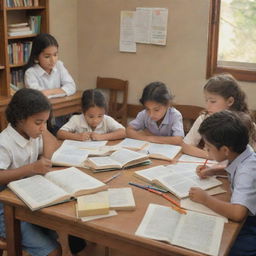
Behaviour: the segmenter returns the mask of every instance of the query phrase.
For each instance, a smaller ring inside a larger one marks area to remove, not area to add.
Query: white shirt
[[[119,123],[111,117],[107,115],[104,115],[102,122],[93,130],[92,129],[88,124],[84,117],[84,113],[79,115],[73,115],[70,119],[65,125],[60,128],[60,130],[63,130],[74,133],[93,132],[95,132],[101,134],[109,133],[121,128],[125,130],[124,126]]]
[[[185,143],[190,145],[197,146],[200,142],[202,138],[202,137],[198,131],[199,128],[202,122],[206,119],[207,115],[203,114],[201,114],[195,121],[193,124],[191,128],[185,137],[184,140]]]
[[[67,96],[74,94],[76,91],[76,87],[75,83],[73,79],[61,61],[57,61],[56,65],[55,65],[50,74],[48,74],[39,64],[35,64],[32,68],[31,66],[28,70],[26,70],[24,78],[26,87],[29,88],[40,90],[53,89],[60,88],[64,90],[66,92]]]
[[[43,150],[43,141],[41,136],[37,138],[31,138],[28,140],[21,136],[9,123],[7,128],[2,131],[0,135],[0,169],[14,169],[37,161],[39,154],[41,154]]]

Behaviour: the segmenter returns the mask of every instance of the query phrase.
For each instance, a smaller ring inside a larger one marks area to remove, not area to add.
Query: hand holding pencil
[[[201,165],[197,166],[196,171],[197,175],[202,179],[204,179],[208,177],[209,176],[207,172],[207,170],[210,168],[206,165],[208,160],[209,159],[206,159],[203,165]]]

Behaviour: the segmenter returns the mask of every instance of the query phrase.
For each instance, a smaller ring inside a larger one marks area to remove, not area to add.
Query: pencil
[[[205,168],[208,161],[208,159],[205,159],[205,161],[203,165],[203,168]]]
[[[119,176],[121,173],[121,172],[118,173],[105,180],[104,183],[108,183]]]

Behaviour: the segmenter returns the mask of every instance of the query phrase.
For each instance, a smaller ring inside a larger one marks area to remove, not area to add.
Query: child
[[[249,113],[245,93],[241,89],[237,82],[231,75],[227,74],[222,74],[211,77],[208,81],[204,87],[204,92],[206,103],[206,112],[202,113],[197,119],[194,123],[188,134],[185,136],[183,145],[182,145],[184,153],[198,157],[207,158],[207,152],[204,150],[197,147],[199,145],[202,138],[198,132],[198,129],[203,120],[209,115],[222,110],[228,109],[234,111],[238,111],[242,112]]]
[[[50,159],[53,152],[60,146],[54,136],[47,131],[46,124],[48,118],[51,110],[51,106],[46,97],[39,91],[32,89],[23,88],[16,92],[9,104],[6,110],[6,118],[9,123],[7,128],[0,133],[0,187],[2,191],[9,182],[37,174],[44,174],[51,171],[51,163]],[[57,256],[61,255],[61,248],[57,241],[57,234],[53,231],[25,222],[21,222],[21,232],[23,249],[27,251],[32,255],[44,255]],[[5,237],[5,231],[3,209],[3,204],[0,204],[0,237]],[[79,245],[80,243],[79,239],[74,238]],[[42,157],[38,158],[39,154]]]
[[[74,81],[62,62],[58,60],[58,44],[56,40],[52,35],[48,34],[40,34],[34,39],[29,60],[25,68],[25,74],[24,78],[26,87],[36,89],[42,91],[43,94],[48,97],[49,96],[58,94],[66,96],[73,95],[76,91],[76,86]]]
[[[238,115],[233,112],[226,110],[213,114],[206,119],[200,124],[199,132],[204,140],[209,156],[219,162],[224,160],[228,160],[228,166],[224,169],[227,174],[231,185],[231,197],[230,202],[225,202],[217,199],[209,195],[204,191],[199,188],[191,188],[189,194],[190,199],[206,206],[218,213],[234,221],[241,221],[247,217],[243,227],[236,241],[231,250],[230,256],[242,255],[244,256],[251,255],[255,255],[256,249],[256,192],[255,188],[256,180],[256,154],[248,144],[249,138],[247,126],[241,120]],[[197,168],[197,175],[202,178],[218,174],[223,174],[224,170],[216,170],[201,166]]]
[[[178,145],[181,144],[184,133],[183,126],[182,117],[181,113],[171,106],[171,102],[173,97],[169,92],[165,84],[161,82],[152,82],[144,88],[142,96],[140,100],[141,104],[145,107],[145,110],[139,112],[135,120],[131,121],[127,129],[127,136],[136,139],[143,140],[155,143],[172,144]]]
[[[106,102],[104,97],[102,93],[95,89],[85,90],[82,96],[82,103],[81,101],[82,109],[83,114],[72,116],[68,123],[61,127],[56,136],[60,139],[69,139],[82,141],[87,140],[114,140],[121,139],[125,137],[125,128],[111,117],[105,114],[106,110]]]
[[[76,86],[74,81],[62,62],[58,60],[58,44],[56,40],[52,35],[48,34],[40,34],[34,39],[29,60],[25,68],[25,73],[24,78],[26,87],[36,89],[42,91],[43,94],[49,98],[52,97],[58,97],[67,95],[68,96],[74,94],[76,91]],[[59,128],[68,121],[70,115],[66,115],[54,118],[53,118],[49,124],[49,130],[55,135]]]

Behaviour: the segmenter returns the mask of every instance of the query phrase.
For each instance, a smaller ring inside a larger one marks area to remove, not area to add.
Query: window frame
[[[229,73],[233,75],[237,80],[252,82],[256,82],[256,71],[253,71],[245,68],[241,69],[233,67],[223,66],[218,65],[217,61],[218,53],[219,32],[220,16],[220,12],[221,0],[210,0],[209,20],[208,37],[208,45],[207,60],[207,64],[206,77],[208,78],[214,75],[214,74],[223,73]]]

